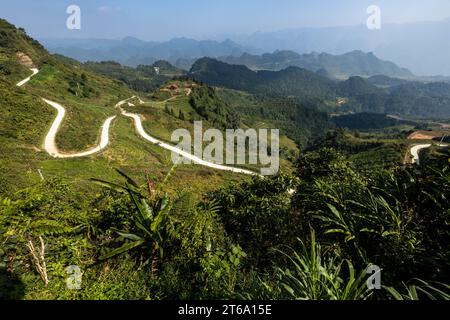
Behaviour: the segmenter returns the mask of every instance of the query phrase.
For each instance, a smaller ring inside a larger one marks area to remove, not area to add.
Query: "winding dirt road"
[[[57,110],[57,115],[45,139],[44,144],[44,148],[48,154],[55,158],[72,158],[85,157],[99,152],[106,148],[109,143],[109,129],[113,120],[115,119],[115,116],[107,119],[103,124],[102,129],[100,141],[99,145],[89,150],[83,152],[75,153],[61,153],[58,149],[56,143],[56,136],[63,120],[65,116],[65,108],[59,104],[55,102],[42,98],[43,101]],[[31,76],[23,80],[16,85],[20,87],[24,85],[31,80],[32,77],[38,74],[39,70],[35,68],[31,69],[33,73]]]
[[[57,116],[54,121],[45,139],[44,146],[45,150],[54,158],[73,158],[84,157],[98,153],[107,147],[109,143],[109,130],[112,122],[116,117],[114,116],[107,119],[104,123],[102,127],[101,136],[99,145],[89,150],[83,152],[75,153],[61,153],[58,149],[55,141],[57,133],[65,116],[65,109],[59,104],[55,102],[45,99],[42,100],[54,108],[58,111]]]
[[[412,156],[413,156],[412,163],[413,164],[421,165],[420,164],[420,151],[426,149],[430,148],[433,145],[431,144],[423,144],[421,145],[417,145],[412,147],[410,151]]]
[[[18,87],[20,87],[24,85],[31,80],[32,77],[36,75],[39,71],[37,68],[32,68],[30,69],[33,73],[33,74],[27,78],[23,80],[18,83],[17,84]]]
[[[101,136],[99,145],[89,150],[78,153],[63,153],[59,152],[56,142],[56,136],[65,117],[66,110],[63,106],[55,102],[42,98],[44,102],[51,106],[57,110],[57,115],[44,141],[44,147],[47,153],[52,157],[65,159],[70,158],[76,158],[89,156],[98,153],[107,147],[109,143],[109,130],[112,122],[116,117],[114,116],[107,119],[102,126]],[[244,169],[219,165],[203,160],[187,152],[181,150],[175,147],[157,139],[147,134],[143,127],[140,115],[129,113],[122,109],[121,106],[130,100],[137,98],[141,104],[145,102],[138,97],[134,96],[117,103],[115,107],[119,109],[122,115],[133,119],[135,124],[136,129],[139,135],[146,140],[162,148],[180,155],[192,161],[193,163],[218,170],[249,175],[258,175],[257,173]],[[29,77],[19,82],[16,86],[20,87],[24,85],[31,80],[31,78],[39,72],[39,70],[34,68],[30,70],[34,73]]]
[[[162,148],[177,154],[192,161],[193,163],[207,167],[223,171],[227,171],[235,173],[239,173],[249,175],[257,175],[257,173],[248,170],[232,167],[225,166],[212,163],[201,159],[187,152],[181,150],[175,147],[153,137],[147,134],[144,129],[142,123],[141,115],[129,113],[122,109],[121,106],[126,103],[130,100],[137,97],[132,97],[120,102],[115,106],[121,111],[121,114],[134,120],[135,126],[138,133],[142,138],[152,143],[157,145]]]

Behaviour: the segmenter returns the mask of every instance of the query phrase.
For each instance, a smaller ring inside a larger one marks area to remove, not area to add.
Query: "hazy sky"
[[[419,21],[441,20],[450,17],[450,0],[269,0],[69,0],[0,0],[0,17],[26,29],[28,33],[37,38],[69,37],[121,38],[125,36],[133,36],[148,40],[165,40],[176,37],[206,38],[224,34],[247,34],[259,31],[273,31],[290,28],[353,25],[365,24],[367,17],[366,10],[369,5],[375,4],[381,7],[383,23],[401,23]],[[67,14],[65,9],[73,3],[81,7],[82,17],[81,30],[67,30],[66,25]]]

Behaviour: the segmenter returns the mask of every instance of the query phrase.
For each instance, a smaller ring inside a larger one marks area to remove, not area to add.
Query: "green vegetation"
[[[330,131],[322,138],[317,141],[306,149],[308,151],[316,151],[322,148],[331,148],[339,151],[356,164],[359,171],[363,171],[370,176],[371,172],[377,172],[373,169],[389,169],[403,164],[408,147],[408,143],[402,135],[395,137],[389,137],[385,134],[379,134],[362,136],[358,133],[354,134],[339,128],[338,130]]]
[[[204,58],[196,61],[190,71],[190,75],[196,80],[215,86],[221,86],[233,89],[245,91],[258,94],[267,95],[283,96],[287,95],[300,96],[331,96],[333,92],[333,82],[310,71],[294,67],[288,68],[279,72],[265,71],[254,72],[244,66],[235,65],[231,65],[209,58]]]
[[[369,83],[369,81],[359,77],[353,77],[339,84],[339,94],[351,98],[349,102],[343,109],[358,112],[372,112],[403,116],[415,119],[426,118],[445,118],[450,116],[449,110],[450,100],[450,85],[447,83],[430,83],[406,82],[387,88],[379,88]]]
[[[58,147],[65,152],[84,150],[97,144],[101,126],[107,117],[118,114],[118,110],[113,107],[121,100],[137,94],[122,83],[102,76],[87,69],[79,62],[60,56],[51,56],[35,41],[31,39],[22,31],[15,28],[2,20],[0,31],[4,38],[8,40],[8,45],[1,48],[0,70],[8,70],[7,74],[0,74],[0,104],[3,111],[0,115],[1,164],[0,187],[2,195],[11,195],[15,192],[40,181],[42,175],[44,179],[60,178],[78,186],[82,192],[92,193],[92,186],[85,181],[95,176],[120,178],[113,174],[114,168],[122,168],[135,177],[141,177],[151,171],[152,178],[159,179],[171,166],[170,153],[141,139],[134,131],[133,123],[123,117],[117,117],[110,130],[110,144],[104,152],[87,158],[72,159],[63,161],[51,158],[43,149],[42,145],[45,137],[56,115],[56,110],[42,101],[41,96],[57,102],[67,108],[66,117],[56,138]],[[241,179],[231,174],[194,166],[187,166],[178,169],[178,174],[168,187],[172,193],[179,189],[191,189],[197,196],[204,190],[210,190],[223,181]],[[17,47],[32,59],[35,66],[39,67],[40,71],[34,78],[23,87],[17,88],[15,84],[32,73],[16,55]],[[189,106],[188,97],[180,97],[180,102],[174,100],[171,105]],[[187,124],[173,122],[173,128]],[[149,134],[154,131],[150,127]]]
[[[135,68],[125,66],[113,61],[91,62],[85,62],[82,66],[94,72],[122,82],[127,85],[130,89],[148,94],[152,93],[172,78],[184,76],[186,72],[173,66],[168,62],[160,60],[155,62],[153,65],[139,65]]]
[[[56,57],[48,57],[49,61],[40,66],[40,71],[22,90],[62,104],[67,109],[67,114],[57,138],[57,143],[62,151],[74,151],[86,149],[96,144],[100,129],[103,123],[108,117],[116,114],[115,104],[122,99],[132,96],[132,92],[123,85],[83,69],[73,67],[65,64]],[[48,121],[40,127],[47,128],[52,121]]]
[[[354,169],[353,164],[333,149],[322,149],[301,155],[294,175],[282,175],[264,179],[258,178],[239,184],[233,184],[213,192],[202,201],[195,200],[189,192],[167,197],[164,186],[177,172],[173,172],[161,182],[136,183],[125,175],[125,185],[104,183],[109,188],[102,190],[99,185],[96,194],[86,198],[69,185],[56,181],[47,181],[31,186],[10,198],[3,197],[0,210],[3,249],[2,253],[3,267],[9,274],[5,288],[16,288],[0,292],[6,298],[17,297],[31,299],[209,299],[217,298],[272,299],[430,299],[444,299],[448,297],[447,276],[449,265],[448,201],[443,200],[450,191],[448,165],[422,168],[421,172],[398,167],[388,171],[378,171],[369,179]],[[41,238],[45,241],[46,276],[37,272],[26,245],[30,241],[35,243]],[[367,291],[365,269],[372,264],[382,267],[384,290]],[[83,271],[82,290],[68,290],[65,285],[65,266],[78,265]],[[408,284],[410,293],[404,294],[404,282]],[[295,187],[294,197],[287,191]],[[50,280],[45,287],[45,278]]]
[[[215,86],[220,86],[232,89],[245,91],[260,95],[273,97],[288,96],[294,96],[302,101],[307,101],[314,97],[318,102],[320,110],[324,111],[341,113],[352,112],[363,112],[388,114],[416,118],[448,118],[450,114],[450,84],[442,82],[429,83],[409,82],[403,82],[398,85],[387,88],[381,88],[374,85],[362,77],[350,77],[347,81],[335,82],[317,73],[296,67],[292,67],[279,71],[253,71],[242,65],[231,65],[212,59],[205,58],[197,60],[190,70],[190,76],[199,81]],[[345,103],[341,104],[335,102],[343,98]]]
[[[165,76],[170,77],[177,77],[184,76],[187,72],[174,66],[168,62],[163,60],[159,60],[152,64],[153,69],[154,68],[158,68],[158,73]],[[142,66],[138,66],[138,69],[144,67]]]
[[[255,128],[275,128],[280,129],[281,134],[294,141],[298,145],[302,147],[320,137],[322,137],[331,126],[329,122],[328,117],[325,113],[316,110],[317,101],[313,99],[309,100],[300,100],[293,98],[274,98],[257,96],[244,92],[226,89],[222,89],[218,91],[219,96],[225,101],[231,110],[238,114],[244,127]]]
[[[240,120],[239,116],[236,112],[232,112],[228,106],[224,104],[222,100],[217,95],[215,89],[208,87],[199,87],[193,89],[190,100],[190,102],[195,111],[203,118],[212,123],[215,127],[225,129],[235,129],[240,128]]]
[[[123,66],[116,62],[110,61],[103,62],[85,62],[83,66],[92,71],[125,83],[130,89],[146,93],[150,93],[154,91],[171,78],[164,75],[157,75],[153,67],[149,66],[139,66],[135,69],[130,67]]]
[[[340,116],[332,118],[332,120],[336,125],[337,127],[346,128],[352,130],[358,130],[363,131],[380,129],[384,129],[397,126],[404,124],[408,124],[408,122],[399,120],[392,118],[387,117],[386,115],[374,113],[359,113],[353,114]]]
[[[368,114],[344,116],[348,127],[362,131],[334,130],[327,114],[320,111],[333,106],[335,83],[303,70],[293,68],[280,73],[257,73],[204,60],[199,62],[194,69],[216,81],[220,79],[239,91],[227,88],[215,88],[182,76],[167,81],[154,92],[150,90],[153,65],[129,69],[113,63],[84,64],[59,56],[52,56],[22,31],[1,20],[0,27],[0,212],[0,299],[150,299],[276,299],[367,300],[449,299],[450,243],[449,223],[450,165],[448,148],[435,144],[423,153],[420,166],[406,166],[405,156],[411,143],[400,128],[415,125]],[[235,175],[195,165],[173,166],[169,152],[140,138],[135,131],[131,119],[120,116],[115,106],[118,101],[136,95],[122,108],[142,116],[144,129],[153,136],[169,142],[172,130],[184,128],[192,132],[194,120],[204,120],[204,129],[214,127],[277,128],[281,130],[282,169],[279,175],[264,178]],[[56,112],[42,101],[41,96],[65,105],[68,112],[57,142],[62,150],[82,150],[96,142],[101,124],[108,116],[117,115],[110,133],[111,141],[107,149],[91,157],[63,160],[51,158],[40,146]],[[381,89],[365,84],[363,79],[355,78],[341,85],[350,104],[378,95]],[[368,290],[366,269],[373,264],[382,268],[382,290]],[[66,270],[70,265],[80,268],[82,278],[78,290],[69,289],[67,283],[76,284]],[[32,64],[41,70],[24,88],[17,88],[15,82],[29,75]],[[132,80],[141,79],[145,85],[139,90],[151,92],[141,104]],[[209,70],[209,62],[230,73],[225,78]],[[446,86],[421,87],[446,96]],[[159,62],[162,72],[177,72],[165,63]],[[289,93],[306,95],[302,97],[280,97]]]
[[[292,66],[306,69],[315,72],[323,72],[334,78],[343,79],[353,76],[362,76],[366,77],[370,76],[383,75],[397,77],[409,77],[413,76],[409,70],[401,68],[391,62],[381,60],[371,53],[366,53],[359,51],[354,51],[340,55],[333,55],[325,53],[320,53],[299,54],[293,51],[279,50],[272,53],[267,53],[260,56],[245,54],[239,57],[235,57],[231,56],[220,59],[227,63],[245,65],[251,69],[258,70],[265,70],[278,71]]]

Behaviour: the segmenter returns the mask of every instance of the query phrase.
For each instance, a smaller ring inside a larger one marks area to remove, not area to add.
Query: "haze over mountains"
[[[355,50],[360,50],[366,52],[372,52],[383,60],[389,60],[410,70],[417,75],[450,75],[450,62],[448,58],[450,50],[450,18],[442,21],[426,22],[419,22],[404,24],[382,24],[381,30],[369,30],[365,25],[342,27],[318,28],[305,28],[279,31],[275,32],[259,32],[246,36],[226,35],[232,40],[243,45],[255,47],[267,52],[272,52],[276,50],[291,50],[299,53],[324,52],[331,54],[343,54]]]
[[[221,42],[210,40],[199,41],[192,39],[182,38],[178,38],[165,42],[143,41],[132,37],[128,37],[120,40],[96,39],[45,39],[41,41],[50,51],[70,57],[83,62],[88,61],[99,61],[112,60],[128,66],[137,66],[141,64],[152,64],[156,61],[163,59],[168,61],[176,65],[185,67],[192,63],[192,59],[203,57],[239,56],[245,53],[257,53],[257,50],[247,47],[239,45],[230,40],[226,40]]]
[[[77,68],[85,68],[95,73],[116,79],[128,85],[130,89],[145,92],[152,92],[172,77],[185,75],[207,85],[237,90],[260,96],[269,96],[279,99],[288,97],[301,100],[306,104],[314,106],[318,110],[330,113],[346,113],[361,112],[382,113],[415,118],[450,118],[450,83],[428,83],[400,80],[414,76],[409,70],[402,68],[391,62],[378,59],[374,54],[355,51],[341,55],[321,54],[305,54],[301,55],[291,51],[276,51],[272,54],[255,55],[246,52],[252,48],[241,46],[230,40],[221,42],[178,39],[163,43],[147,42],[132,38],[121,40],[60,40],[57,44],[61,47],[69,43],[76,44],[80,52],[93,54],[92,59],[75,57],[80,60],[98,60],[135,61],[137,68],[123,67],[116,62],[90,63],[80,64],[75,61],[66,61],[61,55],[55,58]],[[179,61],[184,58],[187,62],[191,57],[204,56],[219,56],[219,59],[201,58],[195,60],[189,72],[178,69],[163,61],[153,61],[162,58]],[[89,96],[94,94],[95,89],[77,83],[85,83],[83,79],[71,79],[70,89],[77,94]],[[78,52],[69,50],[65,53],[72,57]],[[105,55],[96,55],[102,51]]]
[[[127,66],[135,67],[141,65],[150,65],[159,60],[163,59],[168,61],[177,67],[189,70],[196,60],[203,57],[215,58],[230,64],[244,65],[253,70],[259,70],[278,71],[292,66],[304,68],[334,78],[345,79],[352,76],[359,76],[368,77],[381,74],[392,77],[403,78],[410,78],[414,76],[412,72],[391,62],[378,59],[373,53],[365,53],[361,51],[354,51],[338,56],[325,53],[314,53],[301,55],[292,51],[277,51],[260,55],[250,53],[259,51],[250,47],[241,46],[230,40],[226,40],[222,42],[212,41],[199,41],[182,38],[160,43],[156,42],[147,42],[129,37],[122,40],[65,39],[53,40],[45,40],[44,44],[53,52],[84,62],[89,61],[115,61]]]
[[[163,42],[143,41],[129,36],[121,40],[101,39],[41,39],[42,43],[52,52],[62,54],[81,61],[91,61],[113,60],[125,65],[134,66],[141,64],[151,64],[160,59],[166,60],[179,67],[189,69],[196,59],[203,57],[219,58],[226,62],[246,65],[253,69],[279,70],[291,66],[299,66],[315,71],[324,69],[336,76],[370,76],[381,74],[397,77],[409,77],[412,73],[419,76],[450,75],[450,61],[447,56],[450,51],[450,19],[437,22],[422,22],[393,25],[383,25],[381,30],[370,30],[365,26],[296,29],[273,32],[258,32],[247,36],[229,35],[217,38],[219,40],[198,40],[183,38],[178,38]],[[359,69],[342,70],[344,65],[353,64],[353,60],[360,64]],[[339,59],[334,59],[331,55],[339,55]],[[390,61],[394,63],[388,65],[383,61]],[[366,57],[362,52],[369,53]]]
[[[82,61],[111,61],[99,63],[89,63],[85,65],[92,70],[125,81],[132,89],[150,91],[168,79],[165,74],[186,75],[209,85],[245,91],[260,95],[290,96],[299,98],[306,97],[327,101],[323,105],[338,105],[322,110],[328,112],[366,112],[385,113],[417,118],[430,118],[449,117],[450,95],[450,84],[432,82],[440,79],[427,79],[429,83],[424,83],[423,79],[416,77],[411,71],[392,62],[380,59],[372,52],[367,53],[357,50],[338,55],[322,53],[299,54],[293,51],[286,50],[258,55],[258,50],[249,45],[244,47],[230,40],[218,41],[200,41],[182,38],[164,42],[148,42],[129,37],[122,40],[48,40],[45,44],[54,51]],[[160,59],[167,60],[178,67],[182,67],[185,71],[173,67]],[[159,75],[155,74],[155,65],[163,73]],[[153,79],[145,84],[141,78]],[[127,67],[120,66],[117,62],[121,63]]]
[[[333,55],[325,53],[298,54],[292,51],[276,51],[271,54],[264,54],[260,56],[252,55],[246,53],[239,57],[235,57],[231,56],[219,59],[227,63],[244,65],[254,70],[266,70],[277,71],[294,66],[303,68],[326,75],[338,78],[347,78],[351,76],[361,76],[368,77],[381,74],[392,77],[409,78],[414,76],[408,69],[402,68],[391,62],[378,59],[373,53],[365,53],[361,51],[354,51],[340,55]]]

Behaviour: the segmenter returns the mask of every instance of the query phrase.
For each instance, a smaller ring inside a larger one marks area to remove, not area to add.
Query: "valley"
[[[448,275],[450,271],[449,231],[450,157],[450,84],[440,79],[423,81],[404,68],[367,52],[353,51],[346,54],[301,54],[281,49],[265,55],[229,41],[179,39],[167,42],[145,42],[133,39],[98,41],[99,49],[89,40],[60,41],[60,53],[72,53],[70,57],[50,53],[47,48],[7,21],[0,18],[0,300],[280,300],[369,300],[373,301],[410,299],[412,291],[421,299],[448,300]],[[220,163],[204,157],[214,142],[219,145],[242,146],[243,153],[229,155],[220,147],[213,154],[228,161]],[[379,266],[383,273],[381,290],[371,290],[366,284],[368,267]],[[83,274],[77,291],[67,285],[68,268],[76,266]],[[262,151],[280,166],[276,174],[260,175],[267,166],[261,158]],[[177,129],[189,136],[187,149],[176,146],[173,137]],[[260,141],[260,132],[279,132],[279,145]],[[239,128],[245,133],[240,141],[230,134]]]

